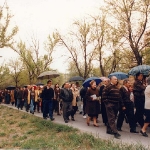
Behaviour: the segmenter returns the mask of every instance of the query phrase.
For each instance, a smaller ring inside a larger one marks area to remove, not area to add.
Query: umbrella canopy
[[[90,86],[90,82],[93,80],[97,82],[96,83],[97,85],[103,81],[98,77],[91,77],[87,79],[83,82],[82,86],[83,84],[83,87],[89,87]]]
[[[38,76],[38,79],[46,79],[55,78],[59,76],[61,76],[55,71],[46,71],[42,73]]]
[[[99,78],[103,81],[104,79],[111,80],[107,77],[101,77]]]
[[[41,86],[45,84],[38,82],[40,83],[36,83],[36,86]]]
[[[122,80],[130,77],[129,76],[129,75],[125,73],[121,72],[116,72],[112,73],[107,77],[110,78],[113,76],[116,76],[118,78],[116,79]]]
[[[140,66],[133,67],[128,73],[129,75],[133,75],[134,76],[138,73],[140,72],[141,73],[144,75],[148,76],[150,72],[150,66],[148,65],[138,65]]]
[[[8,90],[14,90],[16,87],[12,85],[10,85],[5,88]]]
[[[84,78],[80,76],[73,76],[75,77],[71,77],[69,80],[69,82],[76,81],[84,81]]]

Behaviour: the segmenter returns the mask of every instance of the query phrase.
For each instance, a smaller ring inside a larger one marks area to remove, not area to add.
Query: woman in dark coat
[[[89,126],[91,118],[93,118],[93,124],[95,127],[99,127],[99,125],[97,123],[97,119],[98,115],[100,112],[99,96],[99,91],[96,87],[96,83],[93,79],[90,83],[90,87],[87,91],[86,95],[87,103],[86,108],[86,112],[88,115],[87,121],[87,125]]]

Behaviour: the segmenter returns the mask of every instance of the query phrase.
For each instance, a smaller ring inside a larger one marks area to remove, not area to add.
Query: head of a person
[[[133,92],[133,85],[130,84],[129,89],[130,92]]]
[[[90,83],[90,86],[92,89],[96,89],[96,81],[92,80]]]
[[[143,79],[143,74],[139,72],[136,74],[136,79],[142,81]]]
[[[75,89],[76,88],[76,84],[72,83],[71,86],[71,88]]]
[[[52,83],[52,80],[48,80],[47,82],[47,86],[50,87],[51,87]]]
[[[147,85],[150,85],[150,77],[148,77],[146,81]]]
[[[103,80],[103,84],[106,85],[108,85],[110,80],[106,78],[106,79]]]
[[[70,88],[70,84],[67,82],[65,83],[64,84],[64,88],[69,89]]]
[[[118,80],[116,76],[112,76],[110,79],[111,84],[116,85],[118,84]]]
[[[59,84],[57,82],[55,85],[55,88],[59,88]]]
[[[128,88],[129,88],[131,84],[129,80],[130,79],[124,79],[123,81],[123,85]]]

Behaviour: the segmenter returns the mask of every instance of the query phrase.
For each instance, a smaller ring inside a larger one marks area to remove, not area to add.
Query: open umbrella
[[[38,82],[37,84],[36,82],[36,86],[41,86],[45,84],[43,83]]]
[[[93,80],[96,81],[97,86],[101,81],[102,83],[102,80],[98,77],[91,77],[89,78],[88,78],[84,81],[82,85],[84,86],[82,87],[89,87],[90,86],[90,82]]]
[[[109,78],[107,77],[103,77],[105,76],[99,78],[103,81],[105,79],[109,80]]]
[[[73,76],[75,77],[71,77],[69,80],[69,82],[76,81],[84,81],[84,78],[80,76]]]
[[[133,67],[128,73],[129,75],[133,75],[134,76],[139,72],[143,74],[144,75],[148,76],[150,72],[150,66],[148,65],[138,65],[140,66]]]
[[[112,78],[110,77],[115,76],[118,78],[116,79],[122,80],[128,78],[129,78],[128,74],[121,72],[115,72],[110,74],[109,74],[108,78]]]
[[[8,90],[14,90],[16,87],[12,85],[10,85],[5,88]]]
[[[42,73],[38,76],[38,79],[46,79],[55,78],[59,76],[61,76],[55,71],[46,71]]]

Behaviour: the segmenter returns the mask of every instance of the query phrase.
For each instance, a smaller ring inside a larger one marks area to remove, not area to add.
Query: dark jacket
[[[50,87],[49,89],[46,87],[48,86],[44,87],[43,91],[42,92],[42,99],[45,100],[53,100],[54,96],[54,92],[53,88]]]
[[[90,88],[87,90],[86,97],[86,101],[87,99],[86,104],[86,113],[90,115],[96,115],[100,114],[100,105],[99,100],[95,100],[93,101],[91,96],[93,95],[97,95],[95,96],[99,97],[99,90],[98,89],[94,89]]]
[[[142,106],[144,102],[145,104],[145,93],[144,95],[145,88],[146,88],[140,80],[135,80],[134,85],[133,83],[133,87],[134,101],[135,105],[139,105],[142,104]]]
[[[60,100],[61,98],[63,102],[72,102],[73,98],[73,94],[71,89],[62,88],[60,91],[60,96],[59,94]]]
[[[133,103],[130,99],[130,91],[128,91],[125,89],[126,88],[122,86],[120,89],[120,93],[122,98],[123,103]]]

